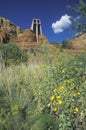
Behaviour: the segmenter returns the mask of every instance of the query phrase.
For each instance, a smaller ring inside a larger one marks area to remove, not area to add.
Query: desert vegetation
[[[1,17],[1,31],[0,42],[1,40],[0,47],[0,130],[86,130],[86,71],[86,39],[86,34],[85,36],[86,28],[86,5],[83,0],[79,0],[79,4],[73,7],[69,6],[68,8],[76,14],[78,15],[78,21],[72,18],[71,19],[73,23],[72,29],[77,31],[82,36],[78,36],[74,39],[62,42],[62,43],[57,45],[55,44],[50,44],[47,42],[43,43],[43,41],[47,41],[43,35],[38,37],[41,45],[37,46],[36,41],[36,37],[34,33],[30,30],[23,31],[17,26],[11,23],[11,27],[9,21]],[[5,24],[7,26],[3,26],[3,19]],[[8,42],[13,41],[13,44]],[[12,30],[14,26],[14,32]],[[12,35],[10,32],[11,29]]]
[[[11,64],[18,64],[22,62],[26,62],[28,59],[27,53],[26,53],[24,49],[20,50],[18,46],[16,44],[12,43],[7,43],[9,44],[1,44],[0,47],[0,58],[1,56],[0,60],[1,58],[1,63],[0,64],[5,65],[5,67]]]
[[[86,128],[86,93],[85,95],[86,89],[86,53],[82,52],[78,54],[74,54],[66,52],[60,48],[56,48],[56,47],[47,43],[44,43],[39,51],[32,50],[28,50],[27,54],[28,56],[28,60],[24,62],[21,61],[20,64],[15,62],[16,63],[12,62],[6,67],[2,65],[5,64],[0,61],[0,66],[0,130],[85,130]],[[0,56],[1,60],[3,58],[1,54]]]

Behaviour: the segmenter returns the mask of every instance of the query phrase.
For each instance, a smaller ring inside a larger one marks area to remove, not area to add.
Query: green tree
[[[73,24],[72,29],[77,30],[77,31],[82,33],[85,32],[86,32],[86,2],[85,4],[84,0],[79,0],[79,4],[76,4],[74,7],[70,6],[66,7],[73,12],[77,15],[78,15],[76,19],[75,18],[71,18]]]

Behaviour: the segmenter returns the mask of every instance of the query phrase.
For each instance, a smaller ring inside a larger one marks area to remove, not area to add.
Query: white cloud
[[[70,19],[71,17],[66,14],[63,16],[62,16],[60,20],[58,20],[54,23],[52,23],[52,28],[55,34],[56,33],[61,33],[62,32],[72,24]]]

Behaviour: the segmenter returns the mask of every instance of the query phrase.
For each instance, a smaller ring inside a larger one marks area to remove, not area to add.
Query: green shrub
[[[0,50],[2,59],[6,65],[11,64],[9,63],[14,63],[17,64],[15,63],[26,62],[28,59],[28,57],[25,51],[24,50],[20,50],[18,46],[15,44],[10,43],[8,44],[4,44],[0,45]]]
[[[68,42],[70,41],[63,41],[62,44],[62,48],[65,49],[71,49],[72,48],[72,44],[70,43]]]

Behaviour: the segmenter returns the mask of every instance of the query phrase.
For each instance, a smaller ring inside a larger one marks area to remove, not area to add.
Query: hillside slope
[[[85,33],[81,35],[76,37],[76,38],[70,40],[69,42],[71,43],[72,47],[72,49],[81,50],[86,50],[86,33]]]
[[[0,16],[0,43],[6,43],[11,42],[15,42],[17,38],[18,34],[22,32],[22,29],[18,26],[14,24],[14,23],[7,19]]]
[[[23,30],[18,26],[14,24],[14,23],[7,19],[0,16],[0,44],[4,44],[12,42],[12,43],[16,43],[20,48],[28,49],[29,48],[36,48],[40,46],[44,41],[48,41],[46,37],[43,35],[39,35],[39,39],[37,44],[37,42],[35,33],[31,30],[29,29]]]

